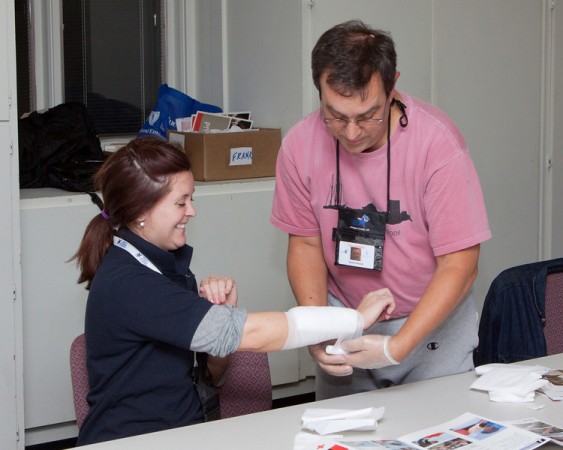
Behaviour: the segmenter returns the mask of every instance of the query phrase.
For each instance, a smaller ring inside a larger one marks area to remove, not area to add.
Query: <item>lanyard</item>
[[[114,235],[113,240],[115,246],[121,248],[129,253],[143,265],[160,274],[162,273],[147,257],[134,246],[132,244],[125,240]],[[198,352],[194,352],[194,368],[198,367],[198,363],[196,357]]]
[[[113,240],[115,246],[121,248],[129,253],[143,265],[160,274],[162,273],[147,257],[134,246],[127,241],[114,235]]]
[[[389,216],[390,206],[390,189],[391,167],[391,145],[390,141],[391,121],[391,109],[394,104],[397,104],[402,114],[400,118],[400,124],[403,128],[407,126],[408,122],[408,118],[405,111],[406,107],[403,103],[396,99],[393,99],[390,104],[389,115],[388,113],[387,136],[387,207],[386,216]],[[341,205],[341,190],[342,192],[340,177],[340,167],[339,160],[340,152],[339,141],[337,138],[336,149],[336,181],[335,204],[334,206],[337,210]]]

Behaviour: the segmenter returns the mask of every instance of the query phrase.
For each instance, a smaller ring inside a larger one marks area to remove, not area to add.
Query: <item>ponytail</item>
[[[80,272],[78,283],[86,282],[86,289],[89,289],[94,276],[108,250],[113,243],[114,229],[111,223],[111,219],[106,219],[107,214],[102,209],[102,213],[97,215],[91,220],[86,229],[78,250],[71,260],[76,260]]]

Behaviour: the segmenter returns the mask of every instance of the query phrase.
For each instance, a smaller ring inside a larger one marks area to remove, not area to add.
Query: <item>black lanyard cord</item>
[[[391,146],[390,142],[391,122],[391,111],[395,100],[393,99],[391,102],[389,110],[387,129],[387,205],[386,218],[387,220],[390,213],[390,188],[391,166],[391,159],[390,150]]]
[[[340,154],[339,141],[337,138],[336,153],[336,191],[335,196],[336,206],[340,206],[341,204],[341,193],[340,172],[339,158]]]

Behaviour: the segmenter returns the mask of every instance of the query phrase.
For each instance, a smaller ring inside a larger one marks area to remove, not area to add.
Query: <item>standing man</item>
[[[317,362],[317,400],[472,370],[472,352],[477,343],[478,316],[470,289],[477,274],[480,243],[491,237],[480,184],[465,142],[455,124],[439,109],[397,90],[396,54],[393,40],[388,34],[371,28],[359,21],[349,21],[331,28],[321,36],[312,52],[313,79],[320,95],[321,107],[295,125],[285,136],[278,156],[276,182],[271,223],[289,234],[287,265],[290,284],[299,305],[327,305],[356,308],[365,293],[385,287],[390,289],[396,301],[396,308],[390,320],[379,322],[358,339],[328,348],[323,344],[309,347],[310,353]]]

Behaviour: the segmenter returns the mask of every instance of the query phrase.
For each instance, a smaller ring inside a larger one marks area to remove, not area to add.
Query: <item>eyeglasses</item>
[[[366,129],[375,128],[380,127],[385,120],[382,118],[360,118],[356,119],[334,118],[329,118],[323,117],[322,119],[325,124],[329,127],[335,129],[343,129],[347,127],[351,123],[355,123],[359,127]]]

